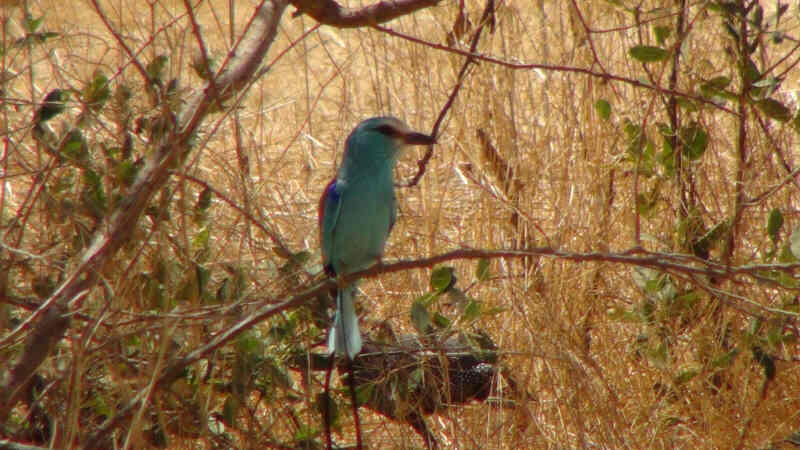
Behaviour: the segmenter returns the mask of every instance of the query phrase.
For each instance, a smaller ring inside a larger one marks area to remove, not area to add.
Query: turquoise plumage
[[[396,218],[396,203],[394,190],[393,169],[398,154],[405,145],[432,145],[436,138],[420,133],[412,132],[405,123],[393,117],[375,117],[361,122],[351,133],[347,139],[343,158],[335,179],[328,184],[320,200],[319,215],[320,237],[325,271],[332,277],[339,277],[363,270],[380,261],[387,240]],[[351,359],[361,351],[361,341],[354,301],[357,282],[345,283],[340,282],[336,302],[336,311],[328,342],[329,351],[340,355],[345,354]]]

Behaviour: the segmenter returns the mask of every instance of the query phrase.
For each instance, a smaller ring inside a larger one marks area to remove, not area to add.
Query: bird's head
[[[425,134],[413,131],[402,121],[394,117],[385,116],[371,118],[363,121],[353,130],[347,139],[346,148],[348,153],[367,153],[375,156],[382,151],[386,153],[386,158],[392,158],[404,147],[412,145],[433,145],[436,141],[435,137]]]

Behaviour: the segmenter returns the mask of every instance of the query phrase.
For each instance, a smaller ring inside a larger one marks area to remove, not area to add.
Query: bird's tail
[[[346,354],[351,360],[361,351],[362,345],[361,337],[358,324],[358,318],[356,314],[354,300],[356,289],[355,282],[345,287],[339,287],[336,302],[336,309],[333,326],[330,331],[328,341],[328,350],[330,354],[334,352],[338,355]]]

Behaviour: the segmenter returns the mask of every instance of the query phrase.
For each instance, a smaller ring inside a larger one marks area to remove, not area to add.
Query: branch
[[[376,25],[374,28],[393,36],[446,52],[468,57],[516,70],[528,70],[537,69],[548,71],[585,74],[592,77],[624,83],[636,88],[648,89],[662,94],[687,98],[738,117],[739,113],[725,106],[698,95],[670,89],[657,85],[648,84],[640,80],[613,74],[594,71],[586,68],[570,66],[509,61],[493,56],[468,51],[431,42],[385,27]]]
[[[300,306],[310,299],[328,292],[336,286],[336,282],[329,279],[312,287],[305,291],[286,300],[276,303],[272,303],[262,306],[239,321],[218,334],[207,344],[178,359],[170,364],[156,380],[155,389],[163,388],[168,386],[182,375],[186,367],[204,358],[258,323],[274,315],[286,310]],[[144,396],[139,395],[103,424],[88,438],[84,441],[81,447],[89,449],[98,448],[104,448],[107,444],[105,437],[116,428],[133,413]]]
[[[380,1],[372,5],[357,9],[344,7],[333,0],[290,0],[290,3],[298,10],[291,15],[296,17],[302,14],[306,14],[323,24],[329,25],[339,28],[353,28],[371,26],[389,21],[402,16],[413,13],[421,9],[437,5],[442,0],[404,0]]]
[[[482,16],[480,24],[473,36],[470,47],[470,56],[467,56],[461,68],[457,77],[457,81],[446,102],[439,114],[434,124],[431,134],[436,139],[439,135],[440,127],[446,115],[452,106],[463,84],[470,66],[475,62],[475,58],[471,55],[476,53],[479,41],[484,27],[488,24],[494,24],[494,0],[488,0]],[[426,170],[428,164],[433,154],[433,145],[429,145],[422,159],[418,161],[418,171],[409,183],[400,185],[403,187],[412,187],[417,185]]]
[[[771,271],[794,273],[800,271],[800,263],[788,264],[762,264],[739,266],[727,266],[686,254],[650,252],[638,247],[621,252],[574,252],[546,247],[519,250],[509,250],[461,249],[430,257],[414,260],[402,260],[389,264],[381,264],[343,277],[344,282],[362,278],[373,278],[383,274],[418,269],[427,269],[449,261],[471,259],[486,259],[542,257],[550,257],[577,262],[608,262],[648,268],[687,276],[712,294],[775,314],[796,317],[800,314],[762,305],[744,297],[714,288],[698,280],[698,276],[714,277],[718,279],[731,279],[738,275],[745,275],[764,281],[760,274]],[[172,362],[157,379],[155,388],[165,388],[182,376],[187,366],[200,361],[260,322],[278,313],[301,306],[311,299],[328,292],[337,285],[333,279],[327,279],[308,288],[304,291],[287,299],[266,304],[219,333],[207,344]],[[104,437],[114,430],[133,413],[145,396],[140,394],[99,427],[97,431],[83,443],[83,448],[99,448],[107,444]]]
[[[13,392],[18,392],[28,378],[14,375],[34,372],[65,334],[68,326],[64,326],[62,318],[79,307],[85,295],[96,282],[95,274],[100,272],[112,259],[120,248],[130,240],[134,226],[155,193],[159,191],[169,178],[170,169],[181,163],[191,148],[191,142],[212,104],[225,100],[214,94],[228,97],[246,85],[245,81],[254,75],[275,38],[279,22],[286,5],[285,0],[274,0],[262,4],[256,11],[241,43],[233,49],[230,63],[216,81],[216,89],[209,83],[190,100],[177,122],[176,130],[151,154],[129,192],[118,208],[100,225],[92,243],[84,254],[77,268],[42,305],[10,333],[0,340],[0,347],[7,345],[23,332],[33,327],[27,339],[25,350],[4,378],[0,387],[0,423],[5,422],[5,418],[14,404]],[[34,321],[44,316],[43,320],[39,320],[34,327]]]

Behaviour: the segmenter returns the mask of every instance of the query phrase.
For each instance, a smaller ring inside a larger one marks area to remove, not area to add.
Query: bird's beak
[[[410,132],[404,135],[403,140],[406,145],[433,145],[436,141],[436,137],[416,132]]]

